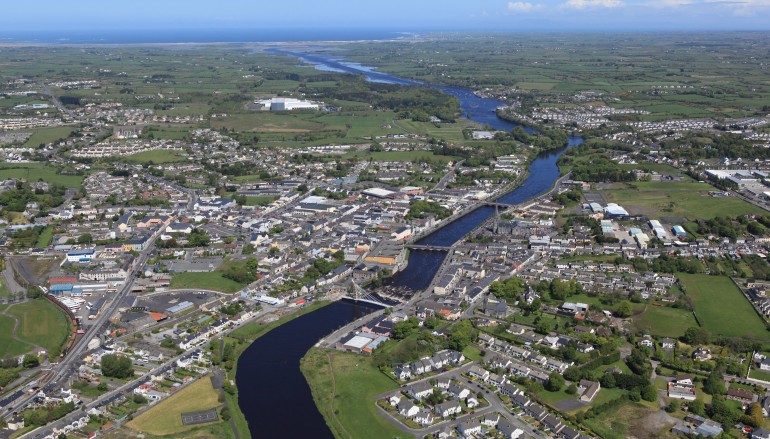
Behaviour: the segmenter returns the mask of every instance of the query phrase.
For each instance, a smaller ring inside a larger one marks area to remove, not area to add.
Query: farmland
[[[9,164],[0,164],[0,179],[9,179],[14,178],[25,179],[32,182],[42,180],[51,184],[56,184],[77,189],[82,183],[84,177],[77,175],[68,175],[58,174],[58,170],[54,167],[39,163]]]
[[[702,325],[713,334],[728,336],[739,336],[762,340],[770,340],[770,335],[751,305],[728,277],[681,273],[677,275],[686,294],[693,298],[696,313]]]
[[[689,310],[669,307],[656,306],[649,304],[642,313],[635,317],[635,323],[637,328],[656,336],[669,337],[677,337],[684,333],[688,328],[697,326],[694,316]]]

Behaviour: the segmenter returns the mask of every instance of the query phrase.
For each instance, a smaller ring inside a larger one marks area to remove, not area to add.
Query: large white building
[[[319,110],[319,104],[308,101],[305,101],[292,98],[281,98],[277,97],[264,100],[260,100],[256,102],[258,105],[260,110],[267,111],[265,110],[274,111],[288,111],[302,109],[306,109]]]

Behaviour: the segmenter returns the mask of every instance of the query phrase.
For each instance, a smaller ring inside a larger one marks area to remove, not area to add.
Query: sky
[[[587,31],[770,30],[770,0],[407,0],[392,0],[385,2],[361,0],[134,0],[127,2],[107,0],[35,0],[12,3],[3,8],[0,34],[16,32],[119,30],[134,31],[168,29],[249,29],[258,30],[311,28],[322,30],[368,29],[418,32],[433,31],[480,31],[509,32],[534,31]]]

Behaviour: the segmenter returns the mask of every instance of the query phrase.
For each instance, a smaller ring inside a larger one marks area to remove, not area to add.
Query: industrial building
[[[260,111],[280,111],[305,110],[319,110],[319,104],[308,101],[304,101],[292,98],[285,98],[277,97],[269,99],[260,100],[255,103]]]

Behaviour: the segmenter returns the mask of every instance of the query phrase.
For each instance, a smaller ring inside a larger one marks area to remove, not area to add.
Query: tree
[[[704,400],[699,399],[697,399],[693,401],[688,403],[688,407],[691,412],[700,416],[705,416],[706,413]]]
[[[643,388],[641,392],[641,397],[646,401],[656,401],[657,399],[657,391],[654,385],[650,384],[649,384]]]
[[[393,338],[397,340],[403,339],[417,332],[419,326],[419,322],[416,318],[412,317],[408,319],[397,323],[393,326]]]
[[[469,320],[462,320],[462,321],[454,325],[449,329],[447,346],[451,349],[458,351],[464,350],[469,344],[477,339],[478,335],[478,331]]]
[[[560,390],[565,385],[565,381],[562,375],[556,371],[554,371],[549,374],[549,378],[545,385],[545,389],[552,392],[556,392]]]
[[[721,395],[727,392],[726,390],[723,377],[720,369],[718,367],[711,371],[711,372],[707,378],[704,382],[703,387],[704,392],[713,395]]]
[[[632,309],[630,303],[626,301],[623,301],[617,306],[616,311],[616,315],[619,317],[623,318],[628,317],[631,315]]]
[[[673,413],[679,410],[680,408],[680,401],[674,399],[666,406],[665,411],[669,413]]]
[[[132,398],[133,402],[137,404],[143,404],[147,402],[147,399],[143,396],[139,394],[135,393]]]
[[[33,368],[39,366],[39,359],[37,356],[28,354],[23,357],[23,359],[22,363],[24,367],[25,368],[30,369],[28,368]]]
[[[108,386],[107,383],[103,382],[100,382],[97,386],[97,390],[104,392],[108,390]]]
[[[101,361],[101,368],[103,376],[118,378],[126,378],[134,375],[133,367],[130,358],[113,354],[103,355]]]
[[[577,386],[573,383],[567,387],[566,392],[567,394],[574,395],[577,393]]]
[[[764,419],[761,405],[758,402],[753,403],[747,408],[746,413],[742,418],[742,422],[754,428],[760,428],[764,423]]]
[[[704,328],[696,327],[689,327],[685,332],[683,339],[687,344],[694,345],[699,345],[708,344],[710,340],[710,335],[709,331]]]

